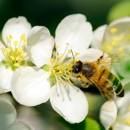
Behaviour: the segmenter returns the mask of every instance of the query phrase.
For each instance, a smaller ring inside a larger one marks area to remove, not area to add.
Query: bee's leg
[[[107,100],[111,100],[108,96],[107,94],[102,91],[99,90],[101,95],[107,99]]]
[[[89,83],[87,82],[83,82],[83,80],[81,86],[84,88],[88,88],[89,87]]]
[[[100,61],[104,56],[104,51],[103,53],[97,60],[98,63],[100,63]]]

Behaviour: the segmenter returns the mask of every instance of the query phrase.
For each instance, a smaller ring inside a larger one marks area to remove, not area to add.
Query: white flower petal
[[[109,26],[113,26],[120,23],[130,22],[130,17],[123,17],[125,18],[120,18],[116,20],[115,20],[112,22],[111,22]]]
[[[130,28],[130,18],[122,18],[124,19],[119,19],[111,23],[110,24],[106,29],[105,34],[104,32],[104,36],[101,47],[102,50],[109,54],[124,53],[128,53],[130,52],[130,48],[128,42],[129,44],[129,32],[128,28]]]
[[[100,45],[101,45],[104,34],[105,30],[107,26],[108,25],[103,25],[99,27],[94,31],[92,42],[91,45],[93,48],[100,49]]]
[[[12,18],[7,21],[4,26],[2,32],[2,37],[6,45],[7,41],[6,40],[6,36],[12,35],[13,37],[12,41],[17,41],[15,40],[19,41],[20,40],[20,36],[23,34],[26,34],[26,37],[28,35],[30,28],[31,30],[31,25],[30,24],[26,19],[26,18],[21,16],[17,18]]]
[[[130,91],[129,91],[125,93],[124,97],[120,98],[117,98],[115,102],[116,102],[117,108],[119,109],[119,113],[124,113],[124,111],[128,108],[126,107],[130,106]]]
[[[1,79],[0,84],[0,89],[1,87],[0,92],[0,93],[4,93],[10,91],[11,87],[11,81],[13,73],[14,72],[10,69],[12,68],[7,68],[4,66],[0,66],[0,81]]]
[[[85,53],[76,57],[77,58],[81,60],[83,63],[83,61],[87,61],[91,62],[92,61],[96,61],[101,55],[102,57],[103,52],[101,50],[92,48],[88,48],[90,49],[87,49]],[[108,56],[106,55],[108,54],[104,54],[104,57]]]
[[[80,14],[73,14],[75,15],[70,15],[64,18],[59,24],[56,30],[56,34],[55,41],[56,39],[56,44],[59,45],[58,51],[60,54],[64,52],[66,45],[65,43],[69,43],[70,44],[68,48],[68,49],[72,49],[74,52],[78,52],[82,53],[86,51],[86,50],[89,46],[92,39],[92,27],[90,23],[88,22],[86,22],[86,17],[84,15]]]
[[[17,120],[12,126],[7,129],[8,130],[35,130],[31,125],[26,122],[20,121]]]
[[[29,51],[32,62],[38,67],[44,66],[43,65],[48,63],[51,57],[53,48],[54,46],[54,40],[52,36],[51,36],[49,31],[46,27],[40,26],[36,26],[32,28],[30,32],[28,37]]]
[[[105,130],[108,130],[113,123],[116,119],[117,115],[117,109],[115,104],[114,101],[108,101],[104,103],[101,108],[100,113],[100,120],[102,124],[105,128]]]
[[[9,101],[4,99],[0,99],[0,128],[1,130],[5,130],[5,129],[13,124],[16,118],[16,111],[14,107]]]
[[[130,126],[123,124],[117,123],[112,127],[113,129],[114,130],[130,130]]]
[[[74,86],[70,86],[68,83],[66,87],[61,84],[57,84],[51,88],[50,100],[53,108],[54,108],[54,110],[62,116],[63,116],[64,119],[71,123],[78,123],[82,121],[86,116],[88,112],[88,103],[86,98],[82,91],[78,88]]]
[[[48,80],[50,74],[46,72],[35,67],[20,67],[15,71],[13,76],[12,79],[12,84],[11,91],[15,99],[21,104],[28,106],[34,106],[42,103],[47,101],[49,99],[50,89],[50,84]]]
[[[0,41],[0,62],[5,59],[5,58],[1,50],[1,48],[5,48],[4,44]]]

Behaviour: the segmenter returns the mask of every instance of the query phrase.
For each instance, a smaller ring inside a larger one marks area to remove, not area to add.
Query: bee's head
[[[82,69],[82,62],[81,61],[77,61],[73,66],[72,71],[74,73],[79,73]]]

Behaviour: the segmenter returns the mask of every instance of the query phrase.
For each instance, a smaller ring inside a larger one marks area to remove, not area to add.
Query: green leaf
[[[121,76],[125,78],[130,78],[130,58],[128,58],[126,59],[120,63],[120,64],[116,69],[117,73]]]
[[[91,118],[87,117],[85,121],[86,123],[86,129],[84,130],[104,130],[104,128],[95,120]]]
[[[112,7],[108,14],[108,22],[110,22],[119,18],[123,17],[130,16],[130,1],[123,1],[119,3]]]

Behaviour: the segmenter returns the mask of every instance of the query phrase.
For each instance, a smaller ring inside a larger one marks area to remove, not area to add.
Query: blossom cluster
[[[88,109],[89,109],[87,97],[84,94],[71,80],[72,73],[72,69],[75,61],[80,60],[83,62],[86,61],[95,61],[103,54],[102,50],[109,54],[115,51],[120,52],[124,50],[120,46],[123,41],[128,42],[129,35],[128,34],[123,38],[124,34],[120,34],[120,38],[115,34],[120,26],[117,24],[122,24],[126,26],[130,20],[127,18],[114,22],[110,26],[104,25],[100,27],[93,31],[91,23],[87,21],[85,16],[81,14],[74,14],[66,17],[60,22],[56,29],[55,33],[55,37],[52,36],[48,28],[44,26],[36,26],[32,27],[25,17],[21,16],[17,18],[12,18],[7,21],[4,26],[2,32],[2,40],[0,43],[0,93],[11,92],[15,100],[19,103],[26,106],[35,106],[47,102],[49,99],[53,108],[53,109],[67,121],[71,123],[78,123],[84,120],[88,113]],[[116,119],[117,113],[117,107],[114,101],[108,102],[102,106],[100,115],[101,121],[105,128],[108,129]],[[127,42],[124,47],[129,53]],[[116,35],[115,37],[109,36],[108,32]],[[110,41],[111,45],[107,46],[109,39],[114,41]],[[113,129],[116,130],[118,126],[117,126]],[[111,48],[114,46],[114,51]]]

